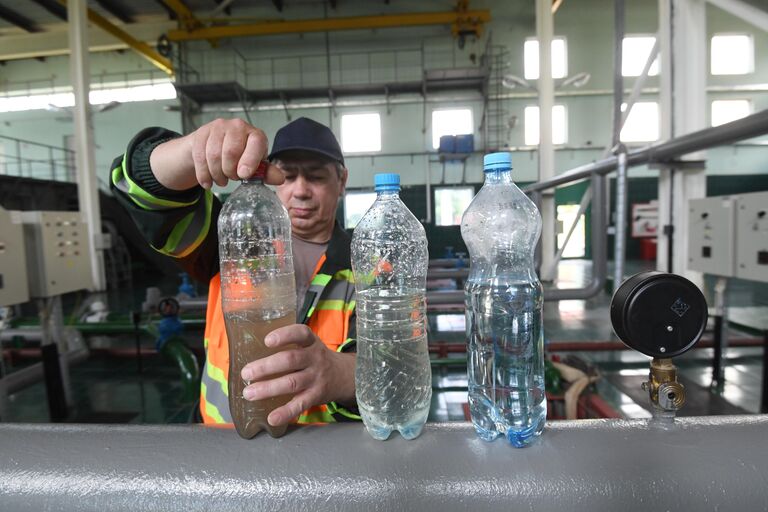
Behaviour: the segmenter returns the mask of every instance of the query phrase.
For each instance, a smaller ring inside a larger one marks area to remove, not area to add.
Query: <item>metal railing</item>
[[[73,150],[41,143],[0,135],[0,174],[30,178],[72,182],[76,182],[75,154]]]
[[[437,68],[457,68],[456,44],[443,48],[422,47],[363,51],[319,52],[315,54],[287,55],[271,57],[247,57],[235,49],[231,59],[206,59],[206,55],[200,56],[197,66],[201,66],[192,82],[205,81],[211,76],[216,76],[219,81],[224,77],[229,77],[249,90],[272,90],[329,87],[344,85],[365,85],[383,83],[417,82],[422,80],[426,70]]]
[[[523,191],[530,195],[533,201],[539,205],[543,191],[587,179],[592,180],[592,223],[591,236],[593,267],[591,280],[585,287],[568,289],[545,289],[544,300],[549,301],[580,299],[587,299],[595,296],[604,288],[607,276],[607,227],[608,223],[607,206],[606,176],[617,169],[620,159],[626,161],[627,168],[650,163],[663,164],[674,164],[675,159],[687,154],[768,134],[768,108],[741,119],[715,127],[709,128],[627,152],[625,156],[613,156],[574,168],[550,179],[523,187]],[[446,292],[429,292],[427,299],[430,304],[453,304],[464,303],[464,291],[448,291]]]

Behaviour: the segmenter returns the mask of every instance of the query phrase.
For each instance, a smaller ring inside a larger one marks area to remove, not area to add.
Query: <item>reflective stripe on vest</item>
[[[228,401],[228,383],[229,357],[228,344],[221,306],[220,274],[210,280],[205,333],[206,357],[201,386],[200,412],[205,424],[232,422]],[[356,303],[353,299],[354,286],[350,279],[351,271],[341,271],[331,276],[319,273],[314,276],[309,289],[316,292],[316,301],[310,309],[311,315],[307,324],[329,349],[336,351],[348,339],[349,321]],[[336,422],[332,414],[337,413],[353,419],[358,419],[356,416],[340,410],[333,403],[330,408],[325,405],[314,406],[299,416],[298,423],[323,423]],[[318,270],[324,260],[324,256],[318,264]],[[318,300],[322,294],[324,300]]]

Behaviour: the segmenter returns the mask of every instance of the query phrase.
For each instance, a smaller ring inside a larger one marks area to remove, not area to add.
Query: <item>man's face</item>
[[[338,201],[343,193],[346,181],[346,170],[340,178],[335,164],[313,158],[309,155],[287,155],[281,157],[277,164],[284,173],[285,182],[277,188],[277,195],[289,213],[294,234],[305,240],[317,242],[325,242],[330,238],[334,225]]]

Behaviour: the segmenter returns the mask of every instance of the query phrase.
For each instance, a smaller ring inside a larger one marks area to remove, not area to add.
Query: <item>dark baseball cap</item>
[[[301,117],[291,122],[278,130],[274,138],[272,150],[268,157],[269,161],[279,158],[280,154],[288,151],[299,150],[317,153],[338,162],[344,164],[344,160],[340,146],[331,129],[321,123],[305,117]]]

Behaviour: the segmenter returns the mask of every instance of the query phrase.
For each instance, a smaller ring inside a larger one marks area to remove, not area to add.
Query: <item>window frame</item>
[[[634,33],[625,35],[622,40],[622,76],[629,78],[639,77],[643,71],[641,67],[639,74],[624,74],[624,66],[627,61],[624,49],[624,45],[626,40],[634,38],[649,38],[654,40],[654,45],[657,38],[656,34],[640,33]],[[654,72],[652,71],[654,66],[652,64],[648,74],[649,77],[659,76],[661,69],[661,52],[658,52],[655,61],[657,70]],[[647,61],[647,55],[642,65],[644,66]],[[653,45],[651,45],[651,50],[653,49]]]
[[[470,119],[470,131],[462,134],[450,134],[444,133],[440,135],[459,135],[468,134],[475,135],[474,118],[474,112],[471,106],[467,106],[465,107],[446,107],[436,108],[431,111],[431,146],[433,150],[439,149],[439,136],[435,141],[435,126],[434,117],[436,112],[457,111],[462,111],[466,110],[469,111]]]
[[[714,104],[718,102],[733,102],[737,101],[742,102],[746,102],[748,111],[747,116],[754,113],[754,106],[753,101],[749,98],[729,98],[725,99],[714,99],[710,101],[710,109],[709,116],[710,114],[709,124],[711,127],[718,126],[725,124],[732,121],[726,121],[722,123],[714,124],[714,118],[713,114]],[[744,117],[741,117],[733,120],[741,119]]]
[[[359,218],[353,227],[349,225],[349,221],[348,214],[349,210],[348,206],[347,201],[350,196],[354,196],[373,195],[373,201],[371,201],[371,206],[376,198],[376,192],[372,189],[358,189],[354,190],[346,190],[343,197],[343,211],[344,229],[355,229],[360,220]],[[370,207],[370,206],[362,213],[361,218],[362,218]]]
[[[441,227],[460,226],[461,220],[457,223],[445,224],[440,223],[441,216],[439,215],[437,198],[440,191],[445,190],[470,190],[471,194],[469,201],[465,207],[464,212],[469,205],[476,194],[476,189],[472,184],[463,185],[444,185],[433,187],[433,213],[434,225],[437,227]]]
[[[657,133],[656,138],[650,139],[641,139],[643,140],[635,139],[631,140],[625,139],[620,133],[620,141],[624,143],[633,144],[645,144],[657,141],[661,138],[661,107],[659,101],[638,101],[634,103],[633,109],[642,104],[656,104],[656,124],[657,128],[656,133]],[[629,116],[622,127],[622,132],[624,131],[630,118]]]
[[[564,146],[568,143],[569,137],[569,128],[568,109],[566,104],[562,103],[553,105],[553,123],[552,121],[553,128],[552,133],[553,145],[560,147]],[[555,142],[555,125],[554,121],[555,111],[557,107],[562,107],[563,111],[563,124],[564,122],[563,138],[563,142]],[[526,138],[526,109],[533,108],[539,109],[539,105],[525,105],[523,112],[523,145],[529,147],[534,147],[540,145],[539,135],[541,130],[537,130],[537,142],[529,144]],[[537,112],[537,119],[539,114]]]
[[[712,34],[709,40],[709,74],[712,76],[741,76],[755,73],[755,44],[754,35],[750,33],[740,32],[720,32]],[[730,36],[745,36],[749,42],[749,51],[748,70],[744,72],[734,73],[714,73],[713,51],[714,41],[716,37],[728,37]]]
[[[376,111],[362,111],[360,112],[350,112],[341,114],[341,119],[339,124],[340,128],[340,135],[342,151],[345,154],[357,154],[378,153],[382,151],[383,147],[382,135],[383,133],[381,120],[382,118],[381,113]],[[356,116],[369,116],[372,115],[376,115],[378,119],[378,149],[347,149],[345,142],[345,137],[344,122],[345,118]]]
[[[569,65],[568,64],[568,44],[566,36],[554,36],[552,39],[552,45],[556,41],[563,40],[563,72],[562,76],[555,75],[555,71],[556,67],[553,59],[552,66],[552,79],[562,79],[568,76]],[[535,77],[533,75],[529,76],[527,72],[525,54],[526,56],[525,48],[525,44],[532,41],[538,43],[538,37],[527,37],[524,42],[523,49],[523,76],[525,80],[538,80],[541,75],[541,68],[538,59],[538,50],[536,54],[536,60],[538,72]],[[555,52],[551,52],[553,56]]]

